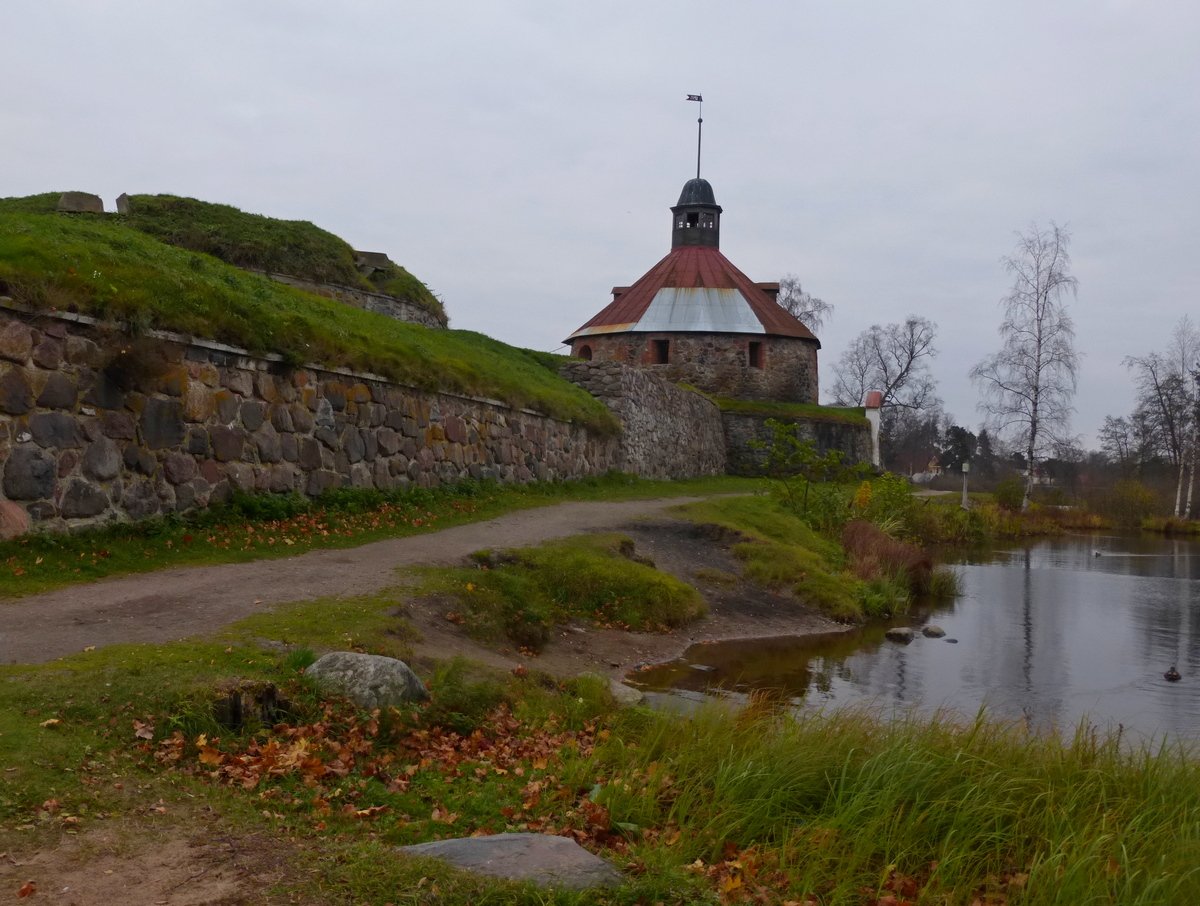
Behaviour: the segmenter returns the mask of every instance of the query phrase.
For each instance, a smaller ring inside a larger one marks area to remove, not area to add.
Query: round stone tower
[[[567,338],[573,356],[600,361],[615,361],[654,369],[670,380],[688,383],[710,394],[732,398],[817,403],[819,341],[804,324],[777,305],[778,283],[754,283],[722,254],[719,248],[721,209],[709,181],[698,177],[686,181],[677,204],[672,207],[672,250],[633,285],[613,288],[613,302]]]

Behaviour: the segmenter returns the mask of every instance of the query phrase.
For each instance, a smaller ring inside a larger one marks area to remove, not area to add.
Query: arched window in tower
[[[591,361],[593,357],[592,348],[588,345],[584,344],[579,347],[576,353],[577,357],[586,361]]]

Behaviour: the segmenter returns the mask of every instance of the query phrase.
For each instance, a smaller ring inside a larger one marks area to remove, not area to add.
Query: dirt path
[[[642,518],[660,517],[667,508],[701,499],[692,496],[660,499],[612,502],[579,502],[519,511],[489,520],[426,534],[371,543],[356,548],[315,551],[292,558],[213,566],[177,568],[73,586],[0,604],[0,663],[39,663],[83,650],[123,642],[164,642],[215,631],[239,619],[277,604],[334,595],[368,594],[395,583],[397,566],[451,564],[481,547],[522,546],[580,533],[615,529]]]

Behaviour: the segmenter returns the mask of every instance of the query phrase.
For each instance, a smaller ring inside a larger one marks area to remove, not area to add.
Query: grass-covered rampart
[[[616,429],[615,419],[603,404],[557,375],[548,356],[512,347],[473,331],[429,330],[291,288],[246,272],[209,255],[172,246],[108,217],[13,213],[0,205],[0,293],[34,308],[74,311],[128,323],[133,330],[164,329],[244,347],[255,353],[277,353],[292,365],[314,363],[373,373],[420,388],[488,397],[610,433]]]
[[[373,272],[368,278],[358,271],[354,249],[345,240],[307,221],[291,221],[245,212],[235,207],[176,196],[139,194],[129,198],[129,213],[104,218],[135,229],[169,245],[210,255],[238,267],[284,274],[319,283],[333,283],[389,294],[444,317],[441,303],[423,283],[398,264]],[[0,213],[55,214],[60,193],[46,193],[34,196],[0,199]]]
[[[747,400],[715,396],[708,397],[724,412],[779,419],[798,419],[808,421],[836,423],[864,427],[868,424],[863,407],[841,407],[781,401]]]

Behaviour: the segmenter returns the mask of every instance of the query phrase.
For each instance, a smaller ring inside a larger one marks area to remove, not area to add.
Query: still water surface
[[[694,646],[679,660],[636,676],[639,685],[687,699],[715,694],[741,696],[756,688],[783,690],[800,706],[815,707],[870,704],[887,711],[948,708],[969,716],[984,705],[993,716],[1025,720],[1036,726],[1071,731],[1082,719],[1101,727],[1122,727],[1140,736],[1200,740],[1200,542],[1152,536],[1066,536],[963,558],[953,567],[960,576],[962,595],[951,603],[919,611],[886,625],[938,625],[946,631],[946,639],[918,637],[907,645],[884,640],[885,625],[817,637],[726,642]],[[1184,679],[1167,683],[1162,673],[1175,663]]]

